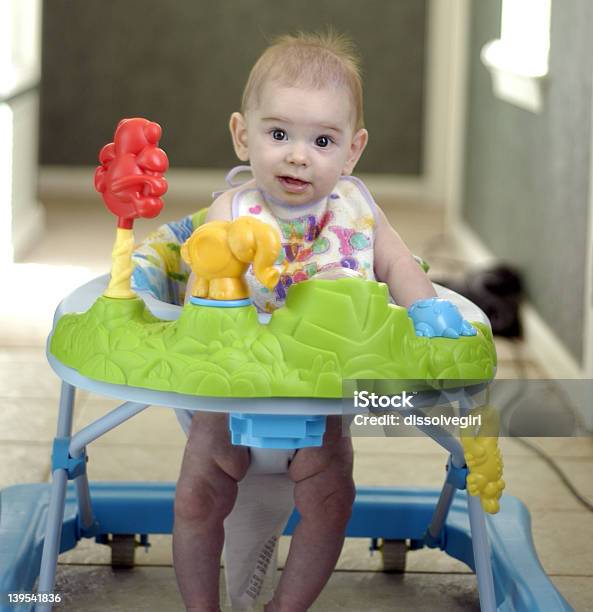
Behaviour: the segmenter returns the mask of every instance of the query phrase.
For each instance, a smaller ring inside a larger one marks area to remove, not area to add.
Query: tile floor
[[[5,286],[19,289],[4,300],[0,308],[0,488],[16,483],[45,481],[49,480],[50,446],[55,427],[59,381],[46,364],[43,345],[59,298],[84,281],[108,270],[110,247],[113,236],[112,218],[105,214],[98,200],[78,202],[47,202],[48,220],[46,236],[23,262],[5,271],[9,282]],[[567,491],[556,474],[535,454],[511,439],[502,440],[507,491],[523,499],[531,511],[535,544],[545,571],[576,610],[593,610],[593,517]],[[408,554],[408,571],[403,575],[389,575],[379,572],[379,555],[369,556],[367,541],[348,540],[333,576],[313,609],[318,611],[343,610],[479,610],[475,579],[465,566],[437,551],[423,550]],[[170,537],[155,537],[148,553],[139,548],[135,570],[114,573],[109,566],[109,549],[88,540],[81,543],[76,550],[61,555],[57,588],[66,595],[61,610],[159,610],[183,610],[171,566]],[[170,410],[153,407],[89,447],[89,476],[96,480],[176,480],[185,438]],[[357,484],[438,486],[442,483],[445,455],[433,442],[419,438],[396,439],[355,438]],[[436,272],[460,271],[453,243],[442,234],[443,222],[440,213],[400,204],[387,209],[392,221],[414,252],[427,256]],[[593,500],[593,439],[537,439],[556,460],[584,494]],[[499,377],[517,377],[517,365],[520,361],[530,378],[544,377],[543,371],[521,345],[498,341]],[[115,402],[83,393],[78,398],[75,419],[75,430],[115,406]],[[167,218],[177,218],[196,207],[183,202],[168,205]],[[139,223],[138,239],[159,221]],[[279,560],[285,559],[289,539],[282,537]]]

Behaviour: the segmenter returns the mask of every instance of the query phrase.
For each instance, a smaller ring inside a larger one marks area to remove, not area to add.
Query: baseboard
[[[86,198],[96,197],[93,182],[95,167],[42,166],[40,170],[39,185],[39,195],[42,200]],[[427,183],[423,177],[413,177],[383,174],[359,174],[359,178],[365,182],[377,202],[390,204],[395,201],[413,202],[418,205],[433,207],[437,207],[441,204],[431,196]],[[178,168],[169,170],[166,175],[169,184],[168,197],[186,201],[195,201],[201,205],[208,204],[211,200],[211,193],[225,188],[224,178],[227,171],[219,170]]]

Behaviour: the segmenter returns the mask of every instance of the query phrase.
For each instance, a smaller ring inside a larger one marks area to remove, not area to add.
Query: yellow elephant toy
[[[281,247],[280,238],[276,230],[259,220],[251,217],[240,217],[233,221],[213,221],[200,226],[181,247],[181,255],[190,266],[195,276],[191,294],[196,297],[218,300],[235,300],[247,298],[249,293],[244,277],[249,264],[253,262],[253,271],[257,279],[265,286],[272,290],[276,286],[280,274],[273,265],[277,258]]]

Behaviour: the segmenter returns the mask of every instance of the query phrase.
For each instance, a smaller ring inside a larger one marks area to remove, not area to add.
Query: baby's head
[[[241,160],[250,162],[258,186],[274,199],[290,204],[305,204],[328,197],[341,175],[351,173],[366,145],[368,137],[363,121],[362,87],[359,66],[350,43],[342,37],[329,33],[280,37],[261,55],[251,71],[243,96],[241,113],[232,113],[230,124],[236,154]]]

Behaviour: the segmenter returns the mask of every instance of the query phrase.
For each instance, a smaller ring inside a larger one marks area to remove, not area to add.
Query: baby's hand
[[[443,337],[456,339],[460,336],[471,336],[476,335],[477,331],[471,324],[462,317],[458,309],[454,304],[447,300],[438,298],[430,298],[418,300],[408,309],[408,314],[413,320],[417,336],[434,337]]]

